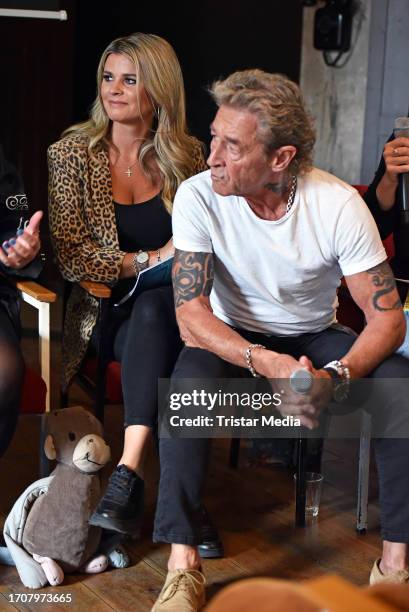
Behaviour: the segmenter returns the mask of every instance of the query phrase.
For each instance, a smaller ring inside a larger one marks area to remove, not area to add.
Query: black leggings
[[[9,316],[3,306],[0,303],[0,457],[4,454],[10,442],[16,427],[20,402],[22,388],[24,377],[24,363],[20,348],[18,335]]]
[[[161,437],[160,442],[160,456],[161,474],[153,540],[157,542],[197,545],[200,541],[200,511],[211,440],[203,438],[189,438]],[[409,438],[378,438],[375,443],[379,483],[382,532],[383,539],[395,542],[409,542]],[[250,343],[260,343],[273,350],[293,355],[297,359],[302,355],[308,355],[316,368],[320,368],[331,360],[342,358],[356,339],[338,326],[318,333],[286,338],[267,337],[257,333],[238,330]],[[181,353],[172,376],[170,393],[179,390],[177,382],[181,379],[183,391],[189,390],[182,379],[215,379],[240,377],[244,370],[226,362],[214,354],[201,349],[185,347]],[[409,412],[408,399],[401,385],[399,391],[384,396],[384,414],[387,420],[381,425],[385,429],[389,420],[400,419],[408,432]],[[409,360],[397,355],[392,355],[378,366],[371,374],[372,379],[409,379]],[[373,413],[373,420],[376,428],[377,415]]]
[[[171,374],[182,346],[176,319],[171,285],[158,288],[146,291],[139,295],[134,301],[130,315],[120,326],[115,336],[113,349],[115,359],[121,362],[121,372],[125,414],[125,427],[131,425],[144,425],[154,428],[157,422],[158,408],[158,378],[168,378]]]

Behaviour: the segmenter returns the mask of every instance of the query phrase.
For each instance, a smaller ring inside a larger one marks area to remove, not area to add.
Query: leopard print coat
[[[108,156],[102,145],[91,158],[88,152],[88,137],[81,135],[69,135],[49,147],[48,152],[49,180],[49,217],[51,237],[60,270],[64,278],[74,283],[84,280],[100,282],[113,286],[119,279],[122,261],[126,253],[120,250],[117,231]],[[64,324],[62,350],[63,363],[61,384],[64,392],[67,388],[78,370],[85,355],[90,338],[98,317],[98,302],[76,283],[72,289],[68,302]],[[199,142],[195,154],[194,174],[207,169]]]

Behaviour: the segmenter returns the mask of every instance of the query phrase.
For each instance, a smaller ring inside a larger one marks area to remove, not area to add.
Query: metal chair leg
[[[229,467],[233,469],[237,469],[238,467],[239,458],[240,450],[240,438],[232,438],[230,448],[229,463]]]
[[[369,485],[370,452],[371,430],[371,422],[372,418],[370,414],[363,412],[362,415],[360,440],[359,459],[358,492],[356,529],[359,534],[365,534],[367,529],[368,499]]]
[[[304,527],[306,523],[305,518],[306,487],[306,467],[307,445],[307,440],[300,437],[297,441],[297,463],[296,494],[295,525],[298,527]]]
[[[107,362],[106,331],[105,326],[107,319],[109,304],[109,300],[105,298],[99,298],[99,319],[98,342],[97,375],[95,394],[95,414],[102,424],[104,421],[104,413],[106,390],[106,374]]]
[[[68,392],[61,392],[60,395],[60,406],[61,408],[65,408],[68,407]]]

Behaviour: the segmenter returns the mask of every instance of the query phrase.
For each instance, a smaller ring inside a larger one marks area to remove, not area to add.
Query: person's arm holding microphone
[[[396,202],[397,196],[397,190],[399,183],[399,177],[405,173],[409,173],[409,118],[398,118],[395,123],[394,138],[385,144],[383,153],[383,157],[385,165],[385,170],[381,179],[376,189],[376,194],[380,208],[385,211],[390,210]]]

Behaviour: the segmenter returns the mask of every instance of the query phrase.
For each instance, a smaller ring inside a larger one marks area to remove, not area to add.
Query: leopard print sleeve
[[[49,147],[48,153],[49,179],[49,218],[51,239],[63,278],[72,281],[89,280],[111,284],[119,279],[122,263],[125,253],[121,251],[112,238],[112,227],[110,239],[104,241],[104,235],[96,237],[96,232],[90,226],[89,216],[85,212],[85,199],[90,197],[84,186],[88,167],[87,161],[88,155],[86,147],[70,146],[62,140]],[[95,204],[92,200],[90,208]]]

